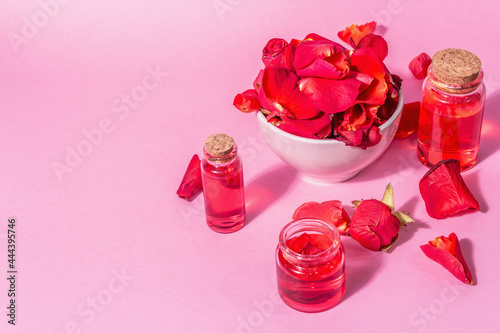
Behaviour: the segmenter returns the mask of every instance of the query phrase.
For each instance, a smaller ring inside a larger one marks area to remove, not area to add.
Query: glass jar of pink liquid
[[[340,302],[345,292],[345,259],[344,248],[340,239],[340,235],[336,227],[317,219],[300,219],[290,223],[283,228],[279,237],[279,243],[276,250],[276,259],[277,281],[279,294],[284,302],[294,309],[304,312],[319,312],[332,308]]]

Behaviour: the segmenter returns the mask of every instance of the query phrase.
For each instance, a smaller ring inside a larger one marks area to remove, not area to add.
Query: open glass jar
[[[281,298],[288,305],[297,310],[305,312],[319,312],[332,308],[341,301],[345,292],[345,278],[344,273],[345,259],[344,248],[341,242],[338,230],[332,225],[317,219],[300,219],[290,223],[283,228],[279,237],[279,243],[276,250],[276,263],[278,290]]]

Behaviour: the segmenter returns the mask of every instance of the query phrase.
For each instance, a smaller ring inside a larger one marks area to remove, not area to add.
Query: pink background
[[[0,332],[10,332],[382,332],[499,332],[498,300],[500,296],[498,242],[500,232],[498,194],[500,73],[498,65],[500,20],[497,1],[295,1],[234,0],[184,1],[63,1],[54,7],[55,0],[0,2],[0,243]],[[481,204],[481,212],[437,221],[428,217],[417,184],[427,169],[415,159],[416,137],[394,142],[379,160],[350,181],[325,187],[303,181],[271,152],[258,133],[255,116],[240,113],[231,105],[235,94],[249,88],[261,66],[260,53],[268,38],[302,38],[310,31],[337,40],[336,32],[352,23],[376,20],[391,49],[386,62],[390,70],[403,77],[406,102],[419,100],[421,82],[413,78],[407,68],[409,61],[423,50],[430,54],[449,46],[471,50],[482,59],[488,93],[479,163],[463,177]],[[306,314],[294,311],[276,299],[274,252],[280,230],[290,219],[295,208],[307,201],[342,200],[347,207],[352,199],[380,198],[388,181],[393,183],[397,208],[410,212],[417,222],[401,231],[395,248],[388,253],[369,252],[350,239],[343,239],[347,252],[347,294],[337,308],[318,314]],[[215,132],[227,132],[238,142],[244,163],[249,224],[235,234],[223,235],[210,231],[205,224],[202,195],[188,203],[174,195],[190,157],[201,150],[205,137]],[[452,232],[457,233],[477,285],[466,286],[420,252],[419,245]],[[17,326],[7,325],[7,218],[17,218]],[[72,149],[86,155],[75,160],[58,176],[52,166],[65,164]],[[120,98],[134,92],[137,103],[125,104]],[[156,81],[147,76],[152,69],[160,73]],[[53,4],[47,7],[52,16],[43,13],[43,3]],[[91,144],[85,134],[94,136]]]

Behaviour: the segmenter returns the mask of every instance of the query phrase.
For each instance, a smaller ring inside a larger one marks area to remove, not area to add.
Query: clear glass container
[[[300,219],[290,223],[283,228],[279,236],[279,243],[276,250],[276,263],[278,291],[283,301],[292,308],[304,312],[317,312],[324,311],[333,307],[339,303],[345,294],[345,254],[338,230],[332,225],[317,219]]]
[[[242,162],[237,153],[237,147],[232,138],[225,134],[214,134],[208,138],[205,144],[201,170],[203,187],[203,193],[205,205],[206,219],[208,226],[213,230],[220,233],[229,233],[234,232],[240,229],[244,226],[246,219],[244,188]]]
[[[427,78],[423,81],[422,96],[419,122],[417,147],[419,160],[426,166],[432,167],[444,159],[455,159],[459,161],[462,171],[470,169],[477,163],[483,114],[485,102],[485,90],[483,82],[483,72],[480,66],[480,60],[476,57],[479,62],[476,75],[470,75],[462,80],[454,81],[449,76],[441,77],[435,71],[434,56],[433,63],[429,68]],[[454,72],[454,66],[461,65],[460,61],[445,59],[446,70],[457,76],[461,75]],[[441,66],[438,70],[443,70]]]

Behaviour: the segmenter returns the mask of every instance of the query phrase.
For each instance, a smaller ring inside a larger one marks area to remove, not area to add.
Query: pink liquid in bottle
[[[243,173],[241,160],[237,154],[237,147],[233,140],[230,136],[223,134],[216,134],[211,136],[207,139],[204,151],[205,158],[202,161],[202,172],[203,192],[205,204],[206,220],[209,227],[216,232],[225,233],[235,232],[243,227],[246,219],[245,206]]]

